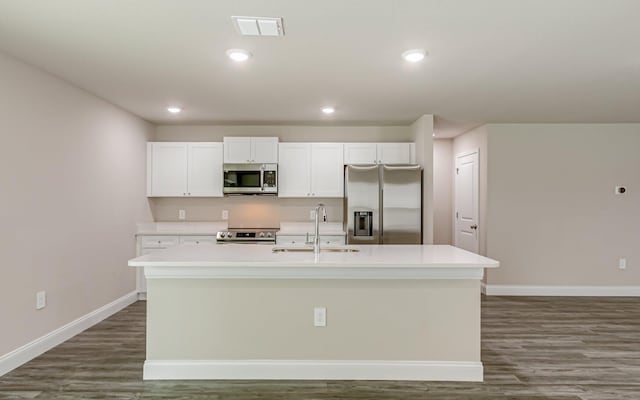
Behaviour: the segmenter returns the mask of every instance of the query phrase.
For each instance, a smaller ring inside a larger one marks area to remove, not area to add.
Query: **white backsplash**
[[[275,196],[230,196],[219,198],[149,198],[155,222],[178,222],[178,210],[185,210],[186,214],[185,222],[199,222],[222,221],[222,210],[228,210],[229,215],[228,226],[234,228],[278,228],[281,221],[290,222],[311,222],[310,213],[318,203],[323,203],[327,211],[327,221],[341,223],[343,219],[343,199],[305,199],[282,199]]]

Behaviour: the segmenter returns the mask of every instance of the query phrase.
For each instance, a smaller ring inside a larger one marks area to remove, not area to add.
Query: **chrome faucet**
[[[325,205],[319,202],[315,209],[315,235],[313,243],[314,245],[314,254],[320,254],[320,235],[319,230],[320,216],[320,212],[322,209],[322,217],[323,223],[327,223],[327,215]]]

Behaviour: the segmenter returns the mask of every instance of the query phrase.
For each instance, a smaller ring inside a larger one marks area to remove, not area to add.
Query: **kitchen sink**
[[[276,246],[271,250],[276,253],[287,252],[313,252],[314,248],[311,246]],[[361,251],[357,248],[348,246],[321,246],[320,251],[323,252],[357,252]]]

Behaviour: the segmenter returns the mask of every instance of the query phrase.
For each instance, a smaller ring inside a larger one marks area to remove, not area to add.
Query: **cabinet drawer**
[[[345,238],[345,236],[339,235],[334,235],[328,236],[322,235],[320,236],[321,240],[321,244],[326,245],[343,245],[346,243]]]
[[[216,238],[212,236],[181,236],[180,239],[180,244],[195,245],[202,245],[215,244],[216,242]]]
[[[308,243],[306,243],[307,238],[306,235],[278,235],[276,239],[276,244],[281,245],[299,245],[310,244],[312,243],[315,235],[311,234],[308,237]],[[320,241],[322,245],[345,245],[345,235],[320,235]]]
[[[141,241],[142,247],[145,248],[164,248],[177,245],[179,242],[178,236],[144,236]]]
[[[281,245],[304,245],[306,241],[306,235],[276,235],[276,244]],[[312,235],[309,235],[308,241],[311,242],[313,237]]]

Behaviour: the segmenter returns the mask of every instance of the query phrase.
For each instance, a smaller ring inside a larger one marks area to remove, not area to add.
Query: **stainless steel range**
[[[276,235],[277,229],[268,228],[246,229],[234,229],[232,228],[226,231],[221,231],[217,233],[216,239],[217,243],[232,243],[255,244],[275,244],[276,240]]]

